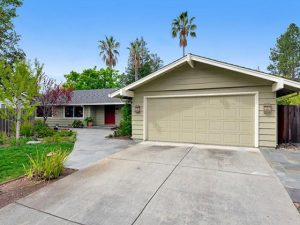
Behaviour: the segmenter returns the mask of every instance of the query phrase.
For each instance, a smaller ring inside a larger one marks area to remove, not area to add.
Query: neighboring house
[[[292,81],[254,70],[214,60],[194,55],[188,55],[133,83],[111,94],[110,97],[125,97],[132,98],[132,138],[154,141],[178,142],[235,146],[262,147],[275,147],[277,143],[277,112],[276,97],[283,96],[300,90],[300,83]]]
[[[125,103],[118,99],[114,99],[107,96],[116,89],[96,89],[94,90],[78,90],[73,92],[72,100],[68,103],[63,105],[57,106],[52,108],[52,114],[48,117],[47,122],[48,125],[51,126],[71,127],[74,120],[83,120],[87,117],[91,116],[95,119],[93,123],[95,126],[112,125],[118,125],[120,121],[120,108]],[[35,119],[42,119],[42,112],[38,107]]]

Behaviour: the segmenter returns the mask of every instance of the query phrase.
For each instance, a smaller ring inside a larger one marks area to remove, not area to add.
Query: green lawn
[[[64,144],[44,144],[28,145],[16,146],[4,147],[0,147],[0,183],[7,181],[20,176],[24,175],[25,171],[24,172],[23,163],[26,167],[29,163],[28,155],[36,156],[37,150],[40,154],[42,152],[50,152],[54,150],[59,150],[57,149],[65,150],[69,152],[73,149],[73,143],[68,143]]]

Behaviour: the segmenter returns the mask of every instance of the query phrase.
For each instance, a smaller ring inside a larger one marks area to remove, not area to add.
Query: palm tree
[[[119,54],[118,50],[120,46],[120,43],[115,40],[112,36],[109,37],[105,36],[105,40],[101,40],[100,39],[98,48],[99,46],[100,51],[99,55],[102,56],[102,60],[106,63],[107,66],[111,68],[115,66],[117,62],[117,57]]]
[[[185,48],[187,45],[187,38],[190,34],[191,37],[196,37],[196,33],[195,31],[197,27],[193,22],[195,18],[196,17],[193,17],[189,19],[188,17],[188,13],[187,11],[181,13],[180,16],[173,20],[172,25],[172,37],[175,38],[179,33],[179,40],[180,40],[179,44],[183,49],[183,56],[185,56]]]
[[[141,66],[141,61],[143,57],[145,44],[145,42],[142,37],[140,41],[138,38],[135,41],[131,42],[129,47],[128,48],[129,52],[130,50],[130,61],[131,59],[134,67],[135,73],[135,80],[136,82],[139,78],[138,75],[138,71]]]

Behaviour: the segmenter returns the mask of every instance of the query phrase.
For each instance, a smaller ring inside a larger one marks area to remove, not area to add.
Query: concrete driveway
[[[44,224],[64,224],[71,225],[75,224],[98,225],[155,225],[159,224],[170,225],[194,224],[203,225],[218,225],[222,224],[249,225],[267,224],[278,225],[295,225],[300,223],[300,217],[286,191],[259,151],[241,148],[237,149],[219,149],[193,145],[173,145],[158,143],[141,143],[117,153],[44,188],[0,210],[0,224],[21,224],[25,225]]]
[[[125,149],[132,145],[136,143],[131,140],[127,140],[109,139],[105,137],[114,132],[108,128],[82,128],[80,129],[74,129],[77,133],[77,138],[73,150],[65,163],[65,167],[76,169],[81,169],[86,167],[92,163],[104,158],[110,155]]]

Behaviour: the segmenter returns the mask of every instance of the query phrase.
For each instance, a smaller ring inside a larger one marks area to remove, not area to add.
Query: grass
[[[73,149],[73,143],[60,143],[58,144],[46,144],[26,145],[16,146],[4,147],[0,148],[0,183],[16,178],[25,174],[23,165],[28,166],[30,162],[28,156],[29,154],[33,158],[37,157],[37,152],[41,153],[43,152],[47,153],[56,150],[60,149],[69,152]]]

